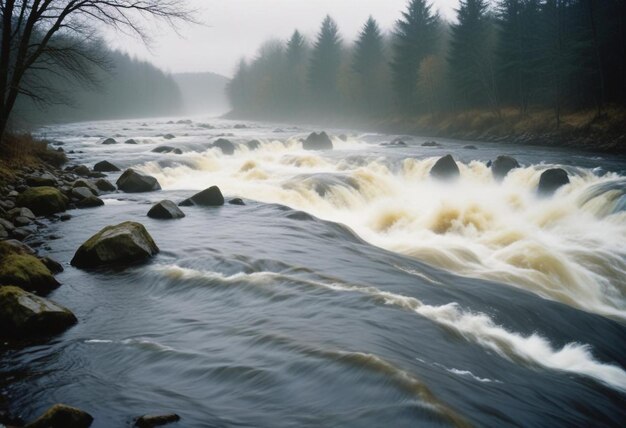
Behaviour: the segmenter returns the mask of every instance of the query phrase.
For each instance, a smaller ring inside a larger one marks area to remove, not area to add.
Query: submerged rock
[[[93,170],[99,172],[117,172],[122,170],[116,166],[108,161],[104,160],[95,164]]]
[[[179,421],[181,419],[179,415],[175,414],[167,414],[165,415],[145,415],[138,418],[135,422],[135,426],[139,428],[151,428],[164,425],[175,422]]]
[[[217,139],[212,145],[212,147],[219,148],[222,152],[223,154],[228,155],[233,155],[235,151],[235,145],[229,140],[222,138]]]
[[[155,177],[141,174],[131,169],[127,169],[116,182],[118,188],[123,191],[129,193],[135,193],[156,191],[162,189]]]
[[[430,171],[430,175],[434,178],[442,180],[449,180],[458,178],[460,175],[460,171],[457,165],[452,156],[448,154],[437,161]]]
[[[93,422],[93,417],[89,414],[79,409],[62,404],[56,404],[45,412],[42,416],[32,423],[25,426],[25,428],[89,428]]]
[[[426,147],[439,147],[442,145],[434,141],[427,141],[421,144],[423,145],[421,146]]]
[[[2,241],[0,244],[0,283],[18,286],[28,291],[32,291],[44,294],[49,292],[59,287],[60,283],[55,279],[51,271],[38,259],[31,253],[32,249],[9,243],[11,241]]]
[[[229,204],[234,205],[238,205],[242,206],[246,205],[244,201],[240,198],[235,198],[231,200],[230,199]]]
[[[185,200],[178,205],[183,206],[191,206],[195,205],[202,206],[220,206],[224,205],[224,198],[220,190],[217,186],[213,186],[209,188],[204,190]]]
[[[494,178],[499,181],[505,178],[508,173],[513,169],[521,167],[516,159],[512,157],[502,155],[497,157],[495,161],[491,164],[491,168]]]
[[[163,136],[164,139],[169,140],[176,138],[173,134],[167,134]]]
[[[67,309],[51,301],[35,295],[15,286],[0,286],[0,325],[2,325],[0,336],[5,337],[18,338],[50,335],[59,333],[76,324],[77,320],[73,313]]]
[[[157,153],[168,153],[179,154],[183,154],[182,150],[178,148],[176,148],[169,146],[160,146],[152,150],[152,152]]]
[[[17,205],[29,208],[31,210],[38,216],[42,216],[51,215],[56,213],[65,211],[68,200],[59,190],[53,187],[38,187],[28,189],[19,195],[17,199]]]
[[[249,150],[254,151],[260,148],[261,144],[262,143],[258,140],[250,140],[252,141],[248,141],[246,144]]]
[[[309,135],[303,143],[303,148],[306,150],[329,150],[333,149],[332,139],[323,131],[318,134],[314,132]]]
[[[556,192],[562,186],[570,183],[568,173],[564,169],[560,168],[555,168],[553,169],[549,169],[545,171],[541,174],[539,183],[538,188],[538,193],[543,196],[550,196]]]
[[[151,218],[160,219],[177,219],[185,217],[185,215],[178,207],[175,203],[169,200],[163,200],[153,206],[149,211],[147,215]]]
[[[109,265],[129,265],[143,261],[158,253],[159,249],[143,225],[135,222],[125,222],[120,224],[108,226],[104,228],[84,243],[76,252],[71,262],[72,265],[81,268],[91,268]]]

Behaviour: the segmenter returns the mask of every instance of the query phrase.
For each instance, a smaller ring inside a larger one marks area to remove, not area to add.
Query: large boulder
[[[441,180],[449,180],[458,178],[460,175],[460,171],[456,163],[451,155],[446,155],[438,160],[432,168],[429,174],[434,178]]]
[[[156,178],[138,173],[132,169],[127,169],[116,182],[118,188],[123,191],[129,193],[135,193],[156,191],[162,189]]]
[[[201,206],[220,206],[224,205],[224,198],[220,190],[217,186],[213,186],[206,189],[185,200],[178,205],[183,206],[192,206],[196,205]]]
[[[147,215],[151,218],[158,219],[177,219],[185,217],[185,215],[178,207],[175,203],[169,200],[163,200],[153,206],[149,211]]]
[[[28,291],[33,291],[43,294],[48,293],[54,289],[59,287],[60,283],[55,279],[51,271],[38,259],[28,250],[29,246],[21,246],[12,244],[7,241],[2,241],[0,244],[0,283],[18,286]]]
[[[508,173],[513,169],[521,167],[516,159],[512,157],[502,155],[497,157],[495,161],[491,165],[491,170],[493,175],[496,180],[500,181],[505,178]]]
[[[549,196],[553,194],[561,187],[566,184],[570,183],[569,177],[567,172],[561,168],[556,168],[552,169],[548,169],[541,174],[539,183],[538,188],[538,193],[543,196]]]
[[[108,226],[104,228],[84,243],[76,252],[71,262],[73,266],[81,268],[91,268],[110,265],[131,265],[145,260],[158,253],[159,249],[143,225],[135,222],[125,222],[120,224]]]
[[[303,143],[303,148],[306,150],[328,150],[333,149],[333,144],[327,133],[323,131],[318,134],[314,132],[309,135]]]
[[[99,162],[94,165],[93,170],[99,172],[117,172],[122,170],[116,166],[108,161],[104,160],[104,161]]]
[[[15,286],[1,286],[0,291],[0,326],[0,337],[20,338],[38,336],[43,336],[60,333],[76,323],[77,319],[71,311],[51,301],[35,295]]]
[[[53,187],[44,186],[28,189],[19,195],[16,202],[18,206],[27,207],[38,216],[42,216],[51,215],[56,213],[65,211],[68,200],[59,190]]]
[[[89,428],[93,422],[93,417],[89,414],[79,409],[62,404],[56,404],[45,412],[45,413],[32,423],[25,426],[25,428]]]
[[[235,145],[229,140],[222,138],[217,139],[212,145],[212,147],[219,148],[222,152],[223,154],[228,155],[233,155],[235,151]]]

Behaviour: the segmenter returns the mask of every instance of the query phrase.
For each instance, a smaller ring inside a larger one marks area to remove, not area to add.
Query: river
[[[74,311],[80,324],[48,342],[3,353],[0,366],[12,407],[28,421],[58,401],[78,407],[95,416],[94,427],[131,426],[133,417],[148,413],[178,412],[183,427],[251,426],[274,427],[331,426],[625,426],[626,420],[626,158],[560,149],[438,139],[439,147],[423,147],[424,137],[403,137],[407,147],[381,146],[399,136],[332,130],[334,151],[304,152],[301,141],[314,127],[248,122],[195,118],[192,123],[169,123],[169,118],[83,123],[44,127],[39,136],[62,141],[75,162],[91,166],[104,158],[124,169],[130,166],[157,178],[164,190],[156,193],[103,195],[104,208],[72,211],[72,221],[50,223],[45,235],[56,235],[45,252],[66,266],[58,278],[64,284],[49,297]],[[128,220],[143,222],[162,252],[149,263],[123,270],[82,271],[68,265],[77,247],[102,227]],[[187,207],[184,220],[160,221],[145,217],[152,203],[166,198],[178,202],[211,185],[218,185],[227,198],[242,197],[247,205],[215,208]],[[571,182],[550,198],[539,198],[535,192],[541,172],[555,164],[568,170]],[[454,183],[433,182],[428,173],[437,158],[449,152],[458,160],[462,178]],[[522,165],[500,183],[493,179],[486,162],[501,154],[514,156]],[[209,146],[220,134],[240,145],[232,157]],[[182,149],[183,155],[151,152],[160,144]],[[251,152],[244,143],[257,138],[261,148]],[[120,145],[99,145],[105,137],[116,137]],[[160,136],[169,132],[177,137],[169,141]],[[122,144],[131,137],[139,144]]]

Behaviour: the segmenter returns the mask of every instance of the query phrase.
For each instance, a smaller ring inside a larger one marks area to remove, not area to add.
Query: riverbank
[[[223,117],[230,119],[243,120],[279,120],[294,124],[311,123],[327,127],[352,127],[366,131],[393,134],[404,134],[432,138],[440,138],[487,142],[495,142],[504,144],[570,148],[584,151],[614,154],[626,154],[626,110],[617,108],[608,108],[599,117],[596,110],[588,110],[562,113],[560,125],[557,129],[554,110],[532,109],[522,115],[518,109],[504,108],[497,113],[489,110],[473,110],[451,113],[428,114],[419,116],[394,116],[374,118],[365,121],[361,118],[351,117],[335,117],[312,120],[308,115],[306,121],[263,116],[232,111]]]

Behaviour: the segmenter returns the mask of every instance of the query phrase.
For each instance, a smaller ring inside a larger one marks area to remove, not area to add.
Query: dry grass
[[[44,162],[56,166],[62,165],[67,159],[64,153],[55,151],[48,148],[47,142],[34,139],[30,134],[8,134],[2,141],[0,145],[0,183],[6,183],[14,180],[16,171],[20,170],[27,167],[34,168],[39,166]]]

